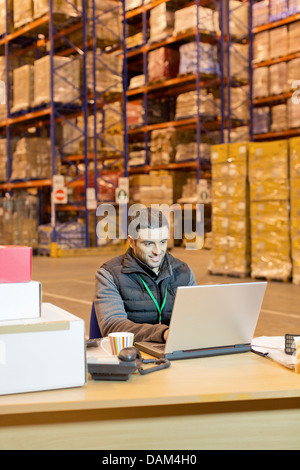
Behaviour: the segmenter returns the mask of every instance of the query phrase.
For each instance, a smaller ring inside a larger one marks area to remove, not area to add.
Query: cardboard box
[[[31,280],[32,272],[32,248],[25,246],[0,246],[0,283],[17,283],[28,282]]]
[[[49,303],[43,303],[41,318],[18,322],[0,322],[0,366],[1,370],[0,395],[56,389],[83,386],[86,381],[85,336],[85,328],[83,320]]]
[[[39,318],[41,313],[41,300],[42,296],[41,291],[41,284],[36,281],[29,281],[31,282],[13,283],[0,283],[0,297],[1,301],[0,310],[0,321],[17,320]]]
[[[13,70],[13,107],[11,108],[11,112],[17,112],[23,110],[27,110],[31,108],[33,97],[33,71],[34,69],[32,65],[27,65],[27,64]]]

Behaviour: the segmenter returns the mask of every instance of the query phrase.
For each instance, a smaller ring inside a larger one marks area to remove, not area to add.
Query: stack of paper
[[[251,348],[255,351],[266,355],[273,360],[288,368],[293,369],[295,368],[296,360],[296,354],[290,355],[285,353],[285,336],[273,336],[269,337],[265,336],[261,336],[253,339],[251,344]]]

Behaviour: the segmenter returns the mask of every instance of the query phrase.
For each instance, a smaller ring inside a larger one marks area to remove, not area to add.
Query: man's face
[[[150,229],[142,229],[140,230],[138,239],[136,241],[132,238],[130,236],[128,237],[130,245],[134,252],[135,256],[147,265],[156,272],[158,270],[161,263],[165,255],[167,248],[167,241],[169,236],[169,232],[168,227],[164,226],[160,228]]]

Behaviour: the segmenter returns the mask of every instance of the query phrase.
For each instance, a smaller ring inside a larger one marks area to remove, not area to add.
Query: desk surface
[[[10,415],[24,413],[67,411],[149,406],[214,403],[252,400],[273,399],[300,397],[300,375],[266,358],[251,353],[186,360],[173,361],[170,368],[142,376],[135,372],[127,382],[109,381],[95,381],[89,380],[85,386],[76,388],[20,394],[0,396],[0,415]]]

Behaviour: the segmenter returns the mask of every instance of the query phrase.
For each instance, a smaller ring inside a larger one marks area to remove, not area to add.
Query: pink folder
[[[0,283],[9,283],[28,282],[31,280],[32,272],[32,248],[24,246],[16,246],[12,245],[6,246],[0,245]]]

